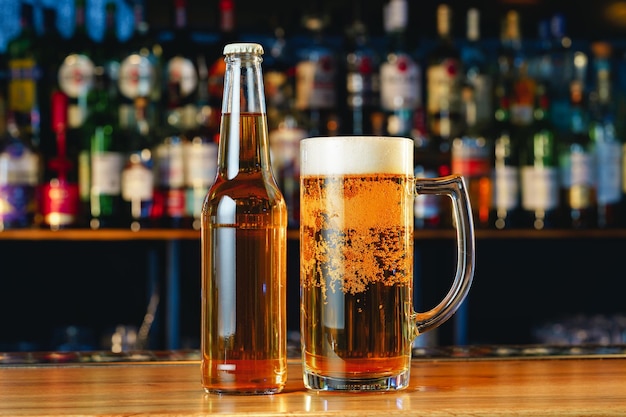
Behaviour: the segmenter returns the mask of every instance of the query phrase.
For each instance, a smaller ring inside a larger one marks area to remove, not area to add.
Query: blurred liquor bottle
[[[570,87],[570,106],[569,129],[561,144],[559,152],[559,161],[561,184],[561,199],[564,210],[564,226],[574,228],[589,228],[597,226],[597,206],[596,171],[595,162],[591,147],[591,140],[589,136],[589,114],[582,83],[578,81],[573,81]]]
[[[163,83],[162,106],[164,114],[163,126],[165,134],[170,133],[179,134],[190,128],[195,127],[197,114],[198,72],[196,61],[200,54],[192,37],[191,31],[188,25],[186,0],[173,0],[173,13],[174,19],[173,28],[167,39],[162,42],[164,67],[163,74]]]
[[[234,0],[219,0],[218,5],[219,26],[216,40],[211,47],[205,47],[204,55],[208,69],[208,94],[209,106],[211,110],[211,119],[213,120],[214,128],[219,131],[219,124],[222,107],[224,80],[226,66],[223,54],[223,47],[228,44],[236,42],[238,38],[238,34],[236,30],[236,13]]]
[[[58,70],[58,81],[59,89],[68,97],[66,123],[63,129],[64,155],[60,155],[57,148],[57,157],[77,161],[77,165],[72,162],[72,168],[68,173],[70,183],[74,182],[74,172],[77,169],[80,201],[80,214],[76,222],[87,227],[89,212],[90,188],[90,158],[89,154],[90,142],[90,133],[84,130],[89,110],[87,102],[88,93],[93,88],[95,71],[94,54],[97,45],[87,33],[86,20],[85,0],[75,0],[74,16],[75,20],[74,31],[68,44],[67,53]],[[55,130],[58,147],[59,141],[59,132]]]
[[[513,95],[514,84],[517,74],[517,63],[523,58],[522,44],[519,13],[515,10],[509,10],[505,15],[502,21],[499,47],[497,51],[497,67],[493,92],[494,96],[494,101],[497,102],[504,97],[511,100]]]
[[[550,112],[551,116],[551,121],[558,135],[566,135],[570,128],[569,124],[571,103],[570,87],[572,82],[577,79],[582,80],[579,69],[577,69],[575,62],[576,54],[572,47],[572,40],[566,33],[566,21],[565,16],[561,13],[557,13],[551,17],[549,22],[552,48],[549,53],[551,66],[551,71],[547,85],[551,104]]]
[[[35,225],[38,211],[37,198],[37,187],[39,186],[41,173],[40,167],[41,163],[41,157],[38,151],[27,138],[21,135],[12,112],[9,112],[7,120],[7,130],[0,140],[0,230],[31,227]]]
[[[299,177],[299,141],[308,135],[305,129],[305,123],[300,112],[295,109],[295,69],[296,61],[281,23],[275,27],[273,38],[268,42],[269,47],[264,58],[264,83],[267,108],[269,135],[269,141],[274,175],[287,205],[288,227],[294,229],[298,227],[300,214],[299,205],[300,194]]]
[[[162,139],[156,145],[154,151],[155,184],[154,197],[154,212],[161,215],[160,226],[176,228],[182,227],[185,222],[186,212],[183,146],[186,140],[186,132],[197,127],[199,79],[197,60],[201,55],[197,49],[187,22],[187,0],[173,0],[174,24],[170,39],[163,42],[164,80],[162,106],[164,120],[160,130],[156,135]]]
[[[170,132],[155,145],[153,157],[155,174],[154,204],[153,213],[161,219],[157,222],[161,227],[172,228],[179,228],[184,226],[186,212],[184,166],[184,150],[185,138],[181,133]]]
[[[477,104],[475,100],[473,88],[465,85],[462,90],[462,111],[464,122],[461,134],[452,141],[451,158],[451,172],[463,175],[466,181],[470,198],[475,227],[480,228],[487,228],[491,226],[490,219],[493,197],[492,165],[493,144],[482,131],[478,130],[477,119]]]
[[[94,86],[89,93],[87,99],[89,110],[89,115],[85,124],[85,134],[90,137],[89,160],[90,173],[89,196],[89,208],[88,217],[89,227],[93,229],[119,227],[121,188],[121,174],[124,159],[123,155],[124,147],[118,122],[118,104],[115,99],[117,95],[111,91],[116,89],[116,80],[109,76],[105,67],[97,66],[95,72]]]
[[[41,188],[41,199],[40,208],[43,225],[53,230],[78,226],[80,220],[78,173],[77,168],[78,160],[69,153],[68,146],[68,98],[66,94],[60,91],[55,91],[51,99],[51,119],[52,129],[55,134],[55,151],[46,162],[45,178]]]
[[[462,112],[461,88],[463,80],[463,72],[460,51],[454,42],[452,31],[452,11],[448,4],[440,4],[437,8],[437,28],[438,40],[436,45],[427,56],[426,76],[427,122],[428,131],[431,136],[438,137],[445,141],[450,141],[460,136],[464,124]]]
[[[150,101],[145,97],[136,97],[134,106],[135,112],[132,118],[133,123],[124,130],[124,134],[129,150],[121,176],[121,226],[135,231],[156,226],[154,208],[154,188],[155,184],[153,168],[153,151],[154,143],[153,130],[149,121],[147,113]]]
[[[529,58],[529,70],[530,76],[540,83],[547,87],[549,93],[551,90],[551,80],[553,76],[553,64],[552,53],[554,49],[552,36],[550,30],[550,21],[547,19],[541,19],[537,25],[537,43],[536,47]]]
[[[33,24],[33,4],[21,3],[20,33],[8,42],[7,51],[8,81],[7,85],[8,95],[8,109],[13,129],[17,130],[13,132],[38,148],[40,142],[40,98],[38,90],[42,88],[40,43]]]
[[[380,82],[379,78],[380,58],[376,50],[370,43],[368,29],[362,20],[360,11],[361,3],[356,1],[353,6],[353,20],[346,32],[348,42],[345,57],[346,78],[345,85],[346,92],[345,113],[342,119],[344,123],[342,130],[345,134],[362,135],[369,135],[374,133],[376,118],[380,111]]]
[[[380,101],[381,109],[384,115],[382,130],[385,135],[412,137],[415,119],[422,110],[421,71],[420,66],[408,51],[406,43],[406,30],[408,22],[408,2],[404,0],[392,0],[385,5],[383,12],[384,26],[387,41],[386,54],[380,66]]]
[[[338,93],[339,62],[335,46],[329,43],[326,36],[326,30],[329,23],[329,17],[321,10],[321,6],[318,1],[312,1],[310,9],[306,12],[303,18],[303,26],[306,32],[304,44],[297,48],[295,72],[295,80],[296,84],[294,105],[304,123],[304,127],[309,136],[334,135],[341,131],[341,123],[338,106],[339,102]]]
[[[615,122],[615,107],[612,100],[614,85],[611,57],[612,53],[612,46],[607,42],[596,42],[592,44],[593,62],[593,89],[589,95],[590,129],[589,129],[596,169],[597,203],[598,216],[597,223],[598,227],[605,228],[616,227],[622,224],[624,216],[622,212],[622,172],[623,166],[622,143],[618,137]]]
[[[181,227],[191,228],[201,230],[201,213],[204,200],[209,189],[215,180],[218,158],[217,152],[219,136],[219,114],[209,105],[208,70],[204,56],[199,56],[198,61],[199,85],[196,104],[198,110],[195,127],[188,129],[185,134],[186,139],[183,144],[183,160],[185,196],[185,208],[184,221]]]
[[[59,89],[57,81],[59,67],[66,55],[65,51],[68,40],[63,37],[58,29],[57,21],[58,15],[56,7],[49,7],[43,8],[43,31],[39,36],[39,40],[41,56],[41,81],[40,88],[37,89],[40,121],[41,149],[44,157],[53,155],[55,151],[55,134],[52,128],[51,113],[52,94]]]
[[[119,122],[120,128],[125,129],[134,126],[135,108],[135,99],[145,97],[147,105],[145,109],[147,119],[153,127],[162,122],[160,111],[162,88],[162,47],[152,32],[145,16],[145,9],[144,0],[133,0],[133,13],[134,31],[130,38],[121,46],[122,52],[118,80],[119,102]]]
[[[42,88],[40,46],[33,24],[33,4],[22,3],[20,11],[20,32],[7,43],[7,85],[6,108],[2,115],[5,126],[0,153],[0,228],[20,228],[34,226],[39,220],[36,215],[38,211],[36,190],[42,179],[42,158],[40,148],[40,117],[39,92]]]
[[[493,201],[491,218],[496,229],[509,229],[521,226],[520,211],[520,183],[519,150],[520,144],[514,140],[514,129],[511,123],[510,110],[510,99],[505,96],[500,98],[494,115],[493,133],[494,148],[493,161]]]
[[[481,39],[480,22],[480,11],[476,8],[470,8],[467,12],[466,42],[461,50],[461,63],[464,73],[464,82],[472,87],[474,92],[474,99],[476,103],[476,123],[477,129],[484,132],[492,126],[494,113],[493,98],[493,74],[495,70],[491,64],[487,52],[483,47]]]
[[[87,151],[89,155],[89,198],[87,208],[86,220],[90,228],[94,229],[115,227],[119,225],[121,185],[120,181],[123,159],[123,144],[121,140],[119,124],[119,93],[118,84],[120,69],[121,48],[116,29],[116,3],[108,2],[106,6],[104,35],[102,41],[97,45],[93,55],[94,67],[94,85],[87,95],[88,114],[83,130],[90,143]]]
[[[550,106],[548,94],[544,86],[540,84],[536,91],[536,99],[534,113],[534,121],[529,132],[520,144],[522,147],[520,153],[520,169],[522,208],[522,226],[537,229],[557,228],[561,225],[559,186],[560,182],[559,175],[557,142],[555,132],[552,126],[549,112]]]

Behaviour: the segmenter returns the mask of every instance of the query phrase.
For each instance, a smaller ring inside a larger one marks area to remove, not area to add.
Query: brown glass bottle
[[[224,49],[226,68],[219,146],[218,174],[204,202],[201,230],[202,286],[202,383],[206,392],[225,394],[269,394],[281,392],[286,382],[286,246],[287,212],[285,202],[273,176],[270,161],[267,119],[261,67],[263,49],[259,44],[236,43],[227,45]]]

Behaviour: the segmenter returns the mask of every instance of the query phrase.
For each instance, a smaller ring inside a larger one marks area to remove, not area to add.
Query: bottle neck
[[[176,30],[184,30],[187,24],[186,3],[184,0],[175,0],[174,9],[174,20],[175,18],[174,25]]]
[[[253,175],[259,172],[265,172],[271,175],[267,121],[261,64],[262,60],[261,56],[253,53],[235,53],[227,55],[225,59],[226,67],[222,108],[222,117],[219,144],[220,148],[219,161],[219,169],[223,177],[230,180],[240,175]]]
[[[397,29],[387,33],[388,42],[389,46],[389,51],[398,53],[401,52],[407,52],[406,38],[405,29]]]
[[[233,115],[236,113],[266,113],[261,65],[262,61],[262,57],[258,55],[249,53],[227,55],[225,59],[226,67],[224,86],[223,107],[221,112]]]
[[[20,20],[20,24],[21,30],[23,33],[27,32],[31,32],[33,29],[33,13],[32,9],[30,5],[24,5],[22,12],[22,15]]]
[[[85,30],[85,10],[84,5],[80,4],[76,4],[75,15],[75,30],[78,32],[84,32]]]

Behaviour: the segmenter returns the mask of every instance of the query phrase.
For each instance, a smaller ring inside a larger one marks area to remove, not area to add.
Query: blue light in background
[[[132,9],[124,0],[86,0],[86,20],[88,33],[92,39],[97,42],[102,41],[105,25],[105,12],[106,4],[110,1],[115,3],[117,7],[116,20],[116,28],[118,37],[122,42],[131,37],[134,30],[134,19]],[[57,10],[57,27],[62,36],[69,39],[72,35],[74,30],[74,6],[75,0],[25,0],[23,1],[34,5],[34,11],[35,29],[40,35],[43,31],[43,8],[52,8]],[[6,52],[7,43],[14,37],[18,35],[20,30],[20,6],[22,2],[11,0],[0,0],[0,53]]]

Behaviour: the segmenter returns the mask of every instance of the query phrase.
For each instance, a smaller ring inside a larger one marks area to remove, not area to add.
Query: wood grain
[[[205,394],[200,387],[199,363],[195,361],[111,364],[10,366],[0,367],[0,416],[119,416],[288,415],[370,416],[379,415],[458,416],[626,416],[626,358],[604,358],[477,360],[413,360],[410,386],[407,390],[391,393],[318,393],[305,390],[302,383],[300,361],[289,361],[289,379],[285,392],[271,396],[220,396]]]

